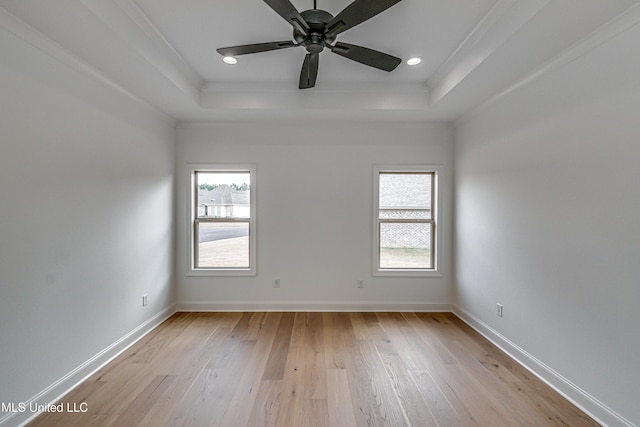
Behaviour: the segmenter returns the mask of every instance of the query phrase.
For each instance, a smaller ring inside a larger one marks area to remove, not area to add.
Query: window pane
[[[196,173],[197,199],[197,214],[198,218],[249,218],[250,214],[250,173],[246,172],[201,172]]]
[[[234,223],[216,222],[214,223],[198,223],[198,254],[197,267],[202,268],[249,268],[249,223]]]
[[[380,269],[428,269],[432,268],[431,257],[431,233],[432,223],[380,223]]]
[[[379,218],[382,219],[431,219],[431,211],[428,209],[379,209]]]
[[[431,200],[432,174],[428,173],[379,173],[379,204],[380,214],[379,218],[402,218],[406,219],[421,218],[431,219]],[[421,212],[415,214],[407,212],[418,208]]]

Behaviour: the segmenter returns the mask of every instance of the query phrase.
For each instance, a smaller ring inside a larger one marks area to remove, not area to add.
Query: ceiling
[[[301,47],[241,56],[237,65],[225,65],[215,48],[245,44],[292,39],[292,27],[261,0],[0,0],[0,26],[60,60],[98,76],[101,80],[140,99],[180,121],[203,121],[289,118],[333,120],[358,119],[421,121],[453,121],[508,91],[566,63],[623,30],[627,24],[640,22],[639,0],[404,0],[369,20],[338,35],[338,41],[364,46],[402,58],[421,56],[424,62],[412,67],[403,62],[394,72],[383,72],[343,58],[326,49],[321,53],[317,87],[300,91],[297,86],[305,50]],[[351,0],[318,0],[318,7],[336,16]],[[313,8],[313,0],[290,0],[299,11]]]

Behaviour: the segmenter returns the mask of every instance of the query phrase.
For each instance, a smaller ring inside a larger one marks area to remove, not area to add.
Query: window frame
[[[188,167],[189,198],[188,203],[189,207],[188,236],[188,249],[187,276],[257,276],[257,261],[256,257],[257,251],[257,209],[256,198],[257,187],[256,183],[257,169],[255,164],[193,164]],[[249,173],[250,180],[249,207],[249,218],[226,218],[218,219],[197,217],[198,209],[197,182],[196,177],[197,173]],[[240,223],[248,223],[249,229],[249,267],[196,267],[198,252],[197,235],[198,225],[202,223],[214,223],[217,222]]]
[[[372,272],[373,276],[402,277],[442,277],[440,270],[440,257],[441,239],[440,202],[441,192],[439,191],[440,185],[441,169],[440,165],[421,164],[417,165],[389,164],[374,165],[373,172],[373,241]],[[380,219],[379,209],[380,187],[380,175],[385,173],[394,174],[432,174],[431,209],[432,213],[430,219]],[[432,223],[431,240],[431,268],[380,268],[380,228],[382,223]]]

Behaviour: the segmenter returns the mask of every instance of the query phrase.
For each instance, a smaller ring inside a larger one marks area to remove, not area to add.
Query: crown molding
[[[111,31],[136,52],[174,86],[197,104],[204,81],[162,34],[145,13],[131,0],[82,0],[82,4],[107,26]]]
[[[126,96],[141,102],[143,102],[127,90],[87,63],[81,60],[59,44],[53,41],[25,22],[15,16],[0,6],[0,27],[52,58],[86,75],[88,75]]]
[[[450,56],[433,74],[427,81],[432,103],[440,101],[452,91],[501,46],[548,4],[550,0],[499,0]]]
[[[0,5],[0,28],[55,61],[83,75],[105,87],[109,90],[122,96],[147,111],[152,113],[155,117],[172,126],[175,124],[175,119],[153,106],[124,87],[91,65],[74,54],[4,8]]]
[[[484,102],[460,117],[455,121],[458,125],[463,124],[517,91],[543,78],[553,72],[563,68],[580,58],[586,55],[605,43],[632,28],[640,24],[640,4],[636,4],[599,27],[594,31],[534,70],[504,90]]]
[[[262,110],[268,109],[283,110],[314,110],[327,108],[332,110],[426,110],[429,106],[429,97],[425,87],[421,84],[391,85],[387,86],[373,85],[333,85],[329,88],[316,87],[313,91],[300,90],[288,84],[230,84],[206,83],[201,92],[201,107],[207,109],[233,109]]]

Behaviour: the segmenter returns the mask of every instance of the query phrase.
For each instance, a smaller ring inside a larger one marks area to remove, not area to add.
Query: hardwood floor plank
[[[119,415],[113,422],[114,426],[138,425],[141,421],[152,409],[155,405],[157,400],[161,398],[164,393],[170,388],[176,380],[176,376],[157,376],[133,400]]]
[[[104,381],[85,381],[61,400],[64,406],[70,403],[79,405],[86,404],[88,408],[92,408],[94,398],[98,393],[99,389],[106,384]],[[63,416],[59,413],[50,412],[42,414],[29,425],[33,427],[41,427],[56,425]],[[94,415],[88,412],[82,413],[82,412],[72,419],[68,425],[73,426],[80,426],[87,425]]]
[[[409,425],[393,388],[393,384],[387,374],[383,363],[373,342],[367,340],[355,344],[351,349],[350,356],[347,362],[347,373],[356,415],[357,426],[390,426],[397,427]]]
[[[539,417],[541,408],[545,408],[545,416],[548,420],[549,425],[555,425],[556,421],[560,425],[585,425],[585,420],[591,420],[583,415],[582,411],[566,408],[560,411],[554,410],[553,403],[547,404],[543,397],[550,388],[538,379],[533,380],[533,376],[496,347],[453,315],[449,314],[439,313],[433,316],[438,319],[436,328],[441,339],[450,350],[467,368],[471,374],[484,384],[491,382],[498,382],[502,386],[497,386],[492,389],[499,400],[510,405],[515,416],[521,425],[536,425],[527,420]],[[523,400],[513,390],[525,390],[529,388],[521,382],[525,378],[532,386],[541,386],[536,395],[538,399],[538,404],[532,406],[531,399]],[[557,401],[557,394],[553,391],[551,402]],[[517,383],[515,386],[508,383]]]
[[[190,319],[195,319],[198,313],[177,313],[180,315],[172,317],[163,323],[163,327],[154,329],[141,340],[134,344],[131,349],[131,357],[130,361],[133,363],[148,363],[160,352],[183,332],[190,322]]]
[[[282,380],[262,380],[248,422],[246,427],[278,427],[277,421],[278,411],[280,404],[282,389]]]
[[[512,413],[499,402],[479,383],[472,377],[467,376],[467,372],[462,365],[443,365],[434,376],[438,382],[441,389],[445,391],[449,400],[458,400],[473,420],[480,426],[501,426],[508,427],[521,425],[514,418]]]
[[[456,399],[453,404],[448,398],[428,371],[410,371],[411,377],[430,410],[436,420],[438,425],[454,427],[459,426],[470,426],[468,427],[478,426],[477,422],[466,409],[463,404]]]
[[[434,313],[415,313],[415,318],[418,319],[417,325],[415,320],[411,319],[410,323],[412,324],[418,335],[422,339],[422,343],[430,354],[429,358],[438,364],[451,364],[456,363],[456,359],[442,343],[438,340],[434,329],[437,324],[433,319]],[[408,318],[405,313],[405,318]]]
[[[558,425],[597,426],[598,424],[573,405],[566,405],[565,399],[558,399],[558,394],[537,377],[522,367],[492,343],[487,340],[457,317],[452,315],[450,320],[451,324],[456,326],[468,339],[473,341],[484,350],[488,357],[501,367],[508,371],[518,382],[516,386],[511,388],[516,389],[520,388],[519,392],[528,391],[530,398],[524,400],[529,406],[533,405],[535,410],[544,410],[545,417],[554,425]]]
[[[291,338],[293,331],[295,313],[283,313],[278,327],[265,369],[262,380],[281,380],[283,379],[287,356],[291,342]]]
[[[257,397],[266,364],[273,345],[278,326],[284,313],[266,313],[264,324],[258,335],[251,353],[250,359],[244,364],[238,367],[243,370],[236,378],[235,391],[222,420],[220,424],[221,427],[239,427],[246,426],[251,412],[248,408],[252,408]]]
[[[433,364],[429,361],[429,356],[420,336],[415,331],[406,321],[401,313],[381,313],[379,317],[381,321],[380,325],[385,333],[385,338],[377,342],[376,345],[387,350],[387,352],[393,351],[400,356],[407,369],[416,370],[423,370],[431,368]]]
[[[129,399],[136,395],[150,383],[153,377],[144,373],[144,364],[133,364],[121,367],[120,373],[111,372],[109,378],[110,378],[102,388],[101,393],[95,394],[95,398],[91,399],[92,412],[96,414],[119,414],[129,402],[129,400],[112,399],[111,396],[127,396]]]
[[[205,367],[214,363],[224,353],[219,350],[224,347],[225,341],[239,318],[235,313],[217,313],[211,316],[211,320],[215,319],[215,325],[219,326],[215,331],[207,340],[199,352],[191,357],[185,357],[190,363],[186,364],[182,374],[179,376],[172,389],[167,391],[157,402],[152,411],[147,414],[138,425],[152,427],[163,425],[169,420],[174,412]]]
[[[276,421],[277,425],[300,425],[305,416],[300,411],[305,397],[305,378],[311,374],[308,369],[312,369],[307,363],[305,349],[307,346],[307,332],[309,325],[309,315],[305,313],[299,313],[295,316],[291,340],[286,361],[282,386],[282,403]]]
[[[350,318],[354,333],[354,334],[358,340],[363,340],[370,339],[369,330],[369,326],[366,321],[362,313],[350,313]]]
[[[196,313],[183,319],[186,323],[185,328],[179,327],[180,333],[176,336],[154,357],[147,364],[133,363],[118,368],[117,364],[110,368],[106,369],[102,379],[108,382],[104,391],[109,391],[115,395],[128,396],[128,399],[111,399],[98,402],[96,413],[101,414],[120,414],[129,402],[141,393],[144,388],[148,387],[157,375],[183,375],[184,367],[190,363],[190,359],[183,356],[187,354],[197,354],[207,340],[217,329],[218,323],[209,316]],[[107,396],[111,393],[103,393]]]
[[[366,326],[371,326],[375,324],[379,324],[379,322],[378,315],[374,312],[362,312],[364,313],[360,313],[365,322]]]
[[[324,400],[326,407],[327,391],[326,358],[325,352],[324,331],[323,317],[321,313],[307,313],[304,315],[305,321],[305,325],[303,347],[304,354],[302,356],[304,360],[303,377],[304,391],[303,395],[305,399]]]
[[[256,313],[242,313],[241,317],[236,324],[229,337],[231,339],[248,340],[251,338],[255,339],[254,335],[255,329],[255,321]]]
[[[212,420],[221,420],[227,410],[234,393],[237,383],[249,361],[256,341],[243,340],[249,329],[250,315],[243,314],[235,323],[228,333],[220,343],[220,347],[212,356],[210,360],[199,373],[181,399],[175,410],[171,413],[167,425],[178,426],[195,426],[206,425]]]
[[[351,336],[354,336],[353,331],[353,327],[349,319],[348,314],[342,313],[324,313],[323,316],[325,348],[326,354],[325,359],[327,369],[344,369],[348,350],[348,343]]]
[[[148,364],[149,370],[159,375],[181,375],[193,362],[193,357],[185,357],[185,354],[194,355],[199,354],[212,335],[216,334],[223,321],[222,318],[211,313],[196,313],[197,315],[191,318],[190,324],[183,330],[179,336],[174,339],[152,360]]]
[[[328,405],[329,425],[334,426],[357,426],[354,410],[354,403],[350,393],[349,381],[345,369],[327,369],[328,396]]]
[[[380,323],[386,334],[385,339],[375,341],[376,348],[385,367],[406,418],[410,425],[433,426],[438,425],[431,412],[428,405],[410,376],[409,370],[424,369],[420,358],[413,355],[413,348],[406,339],[400,325],[405,321],[400,314],[379,314]]]
[[[29,426],[144,426],[287,427],[452,426],[598,426],[594,421],[451,313],[177,313],[67,395],[60,402],[72,404],[86,403],[86,413],[45,413],[35,419]]]
[[[245,339],[250,340],[256,340],[258,335],[263,327],[264,325],[264,321],[266,314],[265,312],[256,312],[251,315],[246,333]]]
[[[495,396],[494,406],[499,408],[507,405],[510,409],[511,415],[520,426],[536,426],[531,420],[535,419],[532,408],[514,395],[507,383],[516,382],[517,378],[501,365],[493,358],[466,333],[458,329],[453,320],[453,316],[444,316],[437,314],[438,321],[435,332],[438,338],[456,359],[458,364],[464,367],[467,376],[473,379],[484,388],[491,391],[490,396]]]
[[[176,426],[197,426],[206,425],[212,420],[221,420],[228,409],[236,388],[237,382],[249,361],[255,342],[251,341],[236,341],[230,358],[223,366],[213,361],[203,370],[183,397],[169,420],[169,425]]]
[[[327,399],[303,399],[302,415],[303,413],[301,427],[324,427],[329,426],[329,416],[328,403]],[[347,427],[349,424],[338,424]]]

